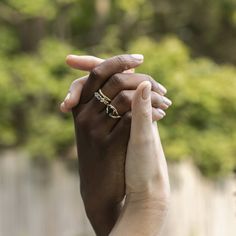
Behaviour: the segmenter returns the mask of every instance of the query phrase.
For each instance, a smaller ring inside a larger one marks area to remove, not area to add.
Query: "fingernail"
[[[77,59],[77,56],[75,55],[67,55],[66,57],[66,61],[71,59],[74,60],[72,59]]]
[[[141,54],[131,54],[131,55],[135,60],[139,61],[143,61],[144,60],[144,56]]]
[[[70,99],[70,95],[72,94],[68,93],[65,99],[65,101]]]
[[[166,114],[163,110],[159,109],[157,109],[159,113],[163,118]]]
[[[161,97],[163,98],[163,102],[168,106],[171,106],[172,105],[172,101],[166,97]]]
[[[145,87],[142,91],[142,98],[145,100],[149,98],[151,93],[151,85],[148,81]]]
[[[160,91],[163,95],[167,93],[167,89],[163,86],[164,85],[158,84],[159,88]]]
[[[78,58],[80,56],[71,54],[66,56],[68,57],[66,58]]]
[[[63,113],[65,109],[65,103],[63,101],[60,105],[60,108]]]

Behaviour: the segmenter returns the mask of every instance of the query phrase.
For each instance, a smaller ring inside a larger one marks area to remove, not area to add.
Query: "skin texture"
[[[120,216],[110,235],[113,236],[155,236],[160,235],[165,221],[169,205],[170,189],[167,165],[156,123],[152,121],[151,88],[151,84],[148,82],[144,82],[140,84],[135,92],[132,102],[132,120],[130,138],[127,151],[125,172],[126,180],[126,200]]]
[[[86,82],[89,76],[85,76],[85,77],[74,80],[69,89],[69,92],[62,103],[61,102],[60,108],[62,112],[70,112],[72,108],[76,106],[79,102],[83,87]],[[90,72],[91,71],[97,66],[106,60],[92,56],[84,56],[68,55],[66,59],[66,63],[71,67],[77,69]],[[167,91],[165,87],[159,83],[156,82],[156,86],[158,86],[160,91],[159,94],[161,95],[165,95]],[[122,73],[133,73],[136,71],[135,70],[131,68],[131,69],[125,71]],[[170,99],[167,103],[171,103]],[[161,111],[159,111],[163,114],[166,114]]]
[[[158,120],[164,117],[165,114],[162,109],[167,109],[169,105],[165,103],[163,97],[165,90],[162,86],[153,80],[148,76],[140,74],[128,73],[124,74],[123,71],[128,70],[140,65],[143,61],[135,58],[129,55],[121,55],[107,60],[100,65],[94,58],[90,64],[86,57],[79,60],[75,63],[75,58],[69,58],[69,64],[77,68],[82,68],[87,70],[91,70],[89,76],[76,81],[71,85],[69,96],[65,99],[61,105],[61,110],[65,112],[70,110],[73,106],[73,113],[79,160],[79,169],[81,185],[81,192],[87,215],[97,235],[108,235],[118,218],[125,193],[125,180],[124,176],[125,170],[125,159],[130,132],[131,120],[131,105],[135,90],[140,83],[144,81],[151,81],[152,85],[152,114],[153,120]],[[108,96],[112,99],[112,103],[122,115],[122,119],[112,119],[105,114],[105,106],[94,97],[94,92],[100,88]]]

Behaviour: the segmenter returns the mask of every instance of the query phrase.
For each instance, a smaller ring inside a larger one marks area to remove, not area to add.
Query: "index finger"
[[[89,77],[84,86],[81,97],[81,103],[87,103],[93,96],[94,92],[96,92],[106,81],[108,79],[113,75],[136,67],[143,63],[143,55],[137,54],[128,54],[124,55],[119,55],[108,59],[94,68],[90,73]]]

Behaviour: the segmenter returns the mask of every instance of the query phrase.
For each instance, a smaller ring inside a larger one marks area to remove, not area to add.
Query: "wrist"
[[[103,213],[104,218],[107,214],[104,213],[107,213],[117,211],[121,209],[123,205],[123,201],[116,201],[116,199],[108,197],[109,196],[101,196],[98,194],[93,194],[91,197],[91,194],[82,194],[81,192],[82,199],[85,207],[86,213],[92,216],[96,216],[96,214]]]
[[[130,209],[137,209],[135,210],[141,214],[139,215],[145,214],[149,214],[153,216],[153,217],[157,216],[158,217],[162,215],[164,217],[168,211],[170,202],[170,195],[169,191],[161,191],[161,189],[151,189],[153,188],[140,192],[132,192],[128,193],[126,197],[125,206]]]
[[[126,196],[125,205],[131,207],[143,209],[150,208],[154,209],[157,208],[160,210],[164,210],[162,211],[168,210],[170,199],[169,201],[169,196],[160,196],[160,194],[156,193],[150,193],[152,194],[145,192],[141,192],[137,193],[130,193]]]
[[[167,198],[161,199],[156,192],[144,192],[140,193],[128,193],[125,200],[125,204],[120,215],[120,217],[117,222],[110,235],[111,236],[128,235],[137,236],[141,236],[160,235],[162,231],[166,218],[168,210],[169,203],[167,200]]]
[[[162,180],[161,181],[159,177],[155,177],[148,180],[147,180],[142,183],[138,183],[138,185],[134,186],[134,184],[126,185],[126,200],[131,203],[135,203],[136,202],[141,204],[144,203],[151,203],[155,204],[156,203],[161,202],[165,205],[169,205],[170,195],[170,186],[168,180],[168,178],[162,178]]]
[[[109,235],[116,222],[119,217],[122,207],[122,203],[107,202],[103,201],[105,200],[99,201],[99,199],[94,200],[83,199],[86,213],[89,220],[97,236],[105,236]]]

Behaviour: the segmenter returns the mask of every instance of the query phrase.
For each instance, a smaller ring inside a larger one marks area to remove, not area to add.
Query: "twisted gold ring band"
[[[118,112],[117,110],[113,105],[109,104],[108,104],[106,108],[106,114],[110,115],[108,116],[114,119],[118,119],[121,118],[121,117]]]
[[[95,98],[102,103],[107,106],[109,103],[110,105],[111,99],[106,96],[102,93],[101,89],[98,90],[98,91],[94,93]]]
[[[111,103],[111,99],[106,96],[101,90],[100,88],[98,91],[94,93],[95,98],[100,102],[104,104],[106,107],[106,114],[110,116],[108,117],[114,118],[112,119],[117,119],[121,118],[121,117],[118,112],[116,108],[112,105],[109,103]]]
[[[111,99],[104,94],[100,88],[98,91],[100,95],[110,103],[111,101]]]

